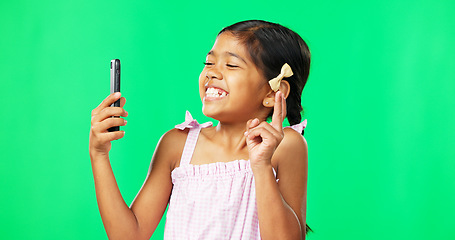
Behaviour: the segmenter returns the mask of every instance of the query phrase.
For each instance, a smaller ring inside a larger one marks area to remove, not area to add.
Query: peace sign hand
[[[267,123],[266,121],[260,122],[257,118],[247,121],[246,141],[249,153],[251,167],[253,168],[264,166],[271,166],[271,159],[276,149],[282,140],[284,136],[282,125],[284,119],[286,115],[286,103],[282,94],[279,90],[275,95],[274,111],[272,116],[272,120],[271,124]]]

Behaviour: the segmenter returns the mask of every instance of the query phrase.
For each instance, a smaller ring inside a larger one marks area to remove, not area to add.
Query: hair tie
[[[281,81],[284,77],[291,77],[293,74],[291,67],[286,63],[282,66],[280,74],[276,77],[270,80],[269,79],[269,84],[272,90],[276,92],[277,91],[278,91]]]

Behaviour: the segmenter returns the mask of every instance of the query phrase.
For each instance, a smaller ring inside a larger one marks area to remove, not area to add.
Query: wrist
[[[97,161],[103,159],[109,159],[109,152],[98,151],[94,149],[90,149],[89,151],[91,160],[93,163],[93,161]]]
[[[272,171],[273,167],[271,163],[251,163],[251,168],[253,172],[254,175],[264,173],[269,173],[267,172]]]

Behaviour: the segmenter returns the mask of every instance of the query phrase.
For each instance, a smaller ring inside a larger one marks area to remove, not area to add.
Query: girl
[[[300,134],[306,125],[305,121],[301,123],[301,94],[309,73],[310,54],[307,46],[298,34],[280,25],[263,21],[254,20],[240,22],[225,28],[219,33],[213,46],[207,55],[205,65],[199,77],[199,86],[204,115],[220,121],[215,128],[210,123],[200,124],[187,113],[186,121],[163,135],[156,148],[148,175],[141,189],[130,207],[126,205],[120,193],[110,166],[108,154],[113,140],[123,138],[124,131],[108,132],[109,127],[126,125],[126,120],[112,116],[126,117],[128,113],[124,109],[125,99],[118,93],[108,96],[92,113],[92,125],[90,135],[90,153],[99,210],[109,239],[149,239],[153,233],[168,205],[164,239],[305,239],[306,229],[307,143]],[[292,127],[283,129],[282,123],[286,115]],[[121,107],[109,107],[117,99],[121,99]],[[271,117],[271,123],[265,121]]]

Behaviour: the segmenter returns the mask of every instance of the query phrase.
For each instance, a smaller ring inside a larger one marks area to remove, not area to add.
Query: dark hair
[[[279,74],[284,63],[288,63],[294,72],[293,76],[283,79],[289,82],[290,86],[290,93],[286,100],[287,108],[287,115],[290,125],[300,123],[303,109],[301,105],[301,94],[309,75],[310,59],[310,52],[308,46],[298,34],[288,28],[278,24],[260,20],[250,20],[236,23],[221,30],[218,35],[224,32],[230,32],[244,43],[255,65],[260,69],[267,80],[274,78]]]
[[[274,78],[279,74],[284,63],[288,63],[293,70],[293,76],[286,78],[290,85],[290,93],[286,100],[288,121],[292,125],[300,123],[303,109],[301,105],[301,94],[309,76],[310,60],[310,52],[308,46],[298,34],[288,28],[278,24],[260,20],[250,20],[236,23],[221,30],[218,35],[225,32],[229,32],[233,34],[245,45],[255,65],[260,69],[267,80]],[[306,224],[306,233],[314,231]]]

